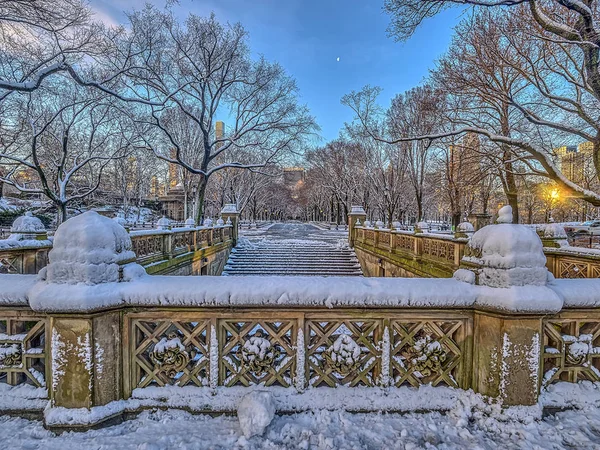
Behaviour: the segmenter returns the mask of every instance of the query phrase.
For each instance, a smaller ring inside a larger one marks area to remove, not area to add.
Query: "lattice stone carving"
[[[410,237],[411,236],[402,235],[398,234],[400,235],[396,235],[396,248],[409,251],[410,252],[414,252],[414,238]]]
[[[132,248],[138,258],[142,258],[148,256],[163,253],[163,235],[150,235],[146,236],[132,236]]]
[[[600,321],[588,320],[568,320],[549,320],[544,322],[543,384],[547,385],[559,381],[565,381],[576,382],[582,380],[600,381]]]
[[[16,255],[7,254],[9,255],[0,255],[0,273],[11,274],[17,274],[21,273],[20,268],[21,264],[20,264],[22,256],[14,254]]]
[[[573,260],[561,259],[559,264],[560,268],[559,270],[560,278],[587,278],[588,270],[588,264],[585,262],[580,262]]]
[[[436,240],[428,239],[423,239],[423,254],[432,256],[450,261],[454,261],[454,243]]]
[[[364,240],[369,243],[373,244],[375,240],[374,231],[372,230],[364,230]]]
[[[154,385],[163,386],[171,384],[179,386],[193,385],[198,386],[205,386],[209,384],[210,320],[206,319],[172,320],[157,320],[136,318],[132,320],[131,324],[133,335],[131,358],[132,362],[132,388],[143,387]]]
[[[309,381],[310,385],[315,387],[322,386],[375,386],[381,371],[381,352],[380,343],[382,335],[382,321],[378,319],[367,319],[361,320],[347,319],[345,320],[311,320],[306,322],[306,341]]]
[[[392,373],[393,381],[396,386],[407,384],[418,386],[422,384],[443,385],[454,387],[459,387],[459,376],[460,366],[463,361],[463,349],[465,330],[465,321],[461,319],[440,321],[434,320],[419,321],[401,320],[392,320],[391,353]]]
[[[390,244],[390,233],[388,232],[379,231],[379,242],[384,245],[387,246],[391,245]]]
[[[46,387],[46,323],[44,318],[22,317],[0,317],[0,381],[11,385],[28,384],[38,387]]]
[[[219,343],[221,352],[220,369],[221,384],[225,386],[241,385],[246,386],[261,384],[267,386],[275,385],[286,387],[292,386],[296,373],[296,353],[297,319],[281,319],[274,320],[228,319],[219,320]]]

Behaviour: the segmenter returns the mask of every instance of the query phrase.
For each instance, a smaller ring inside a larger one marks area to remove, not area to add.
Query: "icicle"
[[[216,389],[218,384],[219,366],[219,356],[218,341],[215,327],[211,323],[210,353],[209,358],[209,371],[210,369],[209,377],[210,389]]]
[[[382,349],[381,362],[381,368],[380,385],[383,387],[388,387],[390,383],[390,341],[389,328],[385,327],[384,331],[383,338],[381,345]]]
[[[296,389],[300,392],[304,391],[305,387],[305,356],[304,335],[303,331],[300,327],[298,330],[296,346],[296,370],[295,385]]]

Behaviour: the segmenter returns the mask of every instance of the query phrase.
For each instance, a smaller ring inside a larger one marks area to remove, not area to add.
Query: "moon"
[[[340,57],[337,57],[336,61],[339,62],[340,61]]]

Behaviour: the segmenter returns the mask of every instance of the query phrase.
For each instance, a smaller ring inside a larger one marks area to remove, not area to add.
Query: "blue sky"
[[[382,9],[383,0],[181,0],[175,8],[178,15],[184,16],[189,12],[205,16],[214,10],[219,20],[242,23],[250,33],[250,44],[253,51],[281,64],[296,79],[300,89],[301,101],[307,104],[321,127],[321,133],[325,141],[336,138],[345,121],[352,120],[352,111],[339,103],[342,96],[367,84],[380,86],[384,89],[381,101],[386,106],[395,94],[419,84],[433,66],[435,61],[448,48],[453,28],[459,18],[460,10],[451,10],[429,21],[406,43],[397,43],[385,34],[389,19]],[[141,0],[91,0],[92,6],[103,21],[114,23],[126,22],[122,11],[142,7],[145,2]],[[164,0],[153,1],[158,6],[164,6]]]

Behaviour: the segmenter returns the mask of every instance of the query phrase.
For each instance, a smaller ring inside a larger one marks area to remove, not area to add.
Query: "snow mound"
[[[465,251],[464,261],[475,264],[479,266],[479,284],[492,287],[503,287],[533,285],[542,286],[547,284],[549,277],[542,243],[536,232],[531,228],[521,225],[506,223],[500,223],[495,225],[489,225],[474,233]]]
[[[243,397],[238,406],[237,410],[237,414],[242,432],[246,438],[262,435],[273,419],[275,415],[275,405],[272,393],[267,391],[253,391]]]
[[[55,234],[53,248],[49,254],[49,263],[45,271],[46,281],[53,283],[64,283],[73,284],[77,283],[94,284],[119,281],[119,265],[135,260],[135,253],[131,250],[132,246],[129,235],[125,229],[115,221],[93,211],[89,211],[68,220],[59,226]]]
[[[513,221],[513,214],[512,207],[508,205],[499,209],[498,213],[498,217],[496,221],[499,224],[503,223],[506,224],[511,224]]]
[[[466,233],[470,233],[474,232],[474,226],[469,222],[462,222],[458,224],[457,229],[458,232]]]
[[[40,233],[45,231],[45,227],[39,218],[35,217],[32,213],[28,211],[24,215],[17,218],[13,223],[11,229],[11,233]]]

